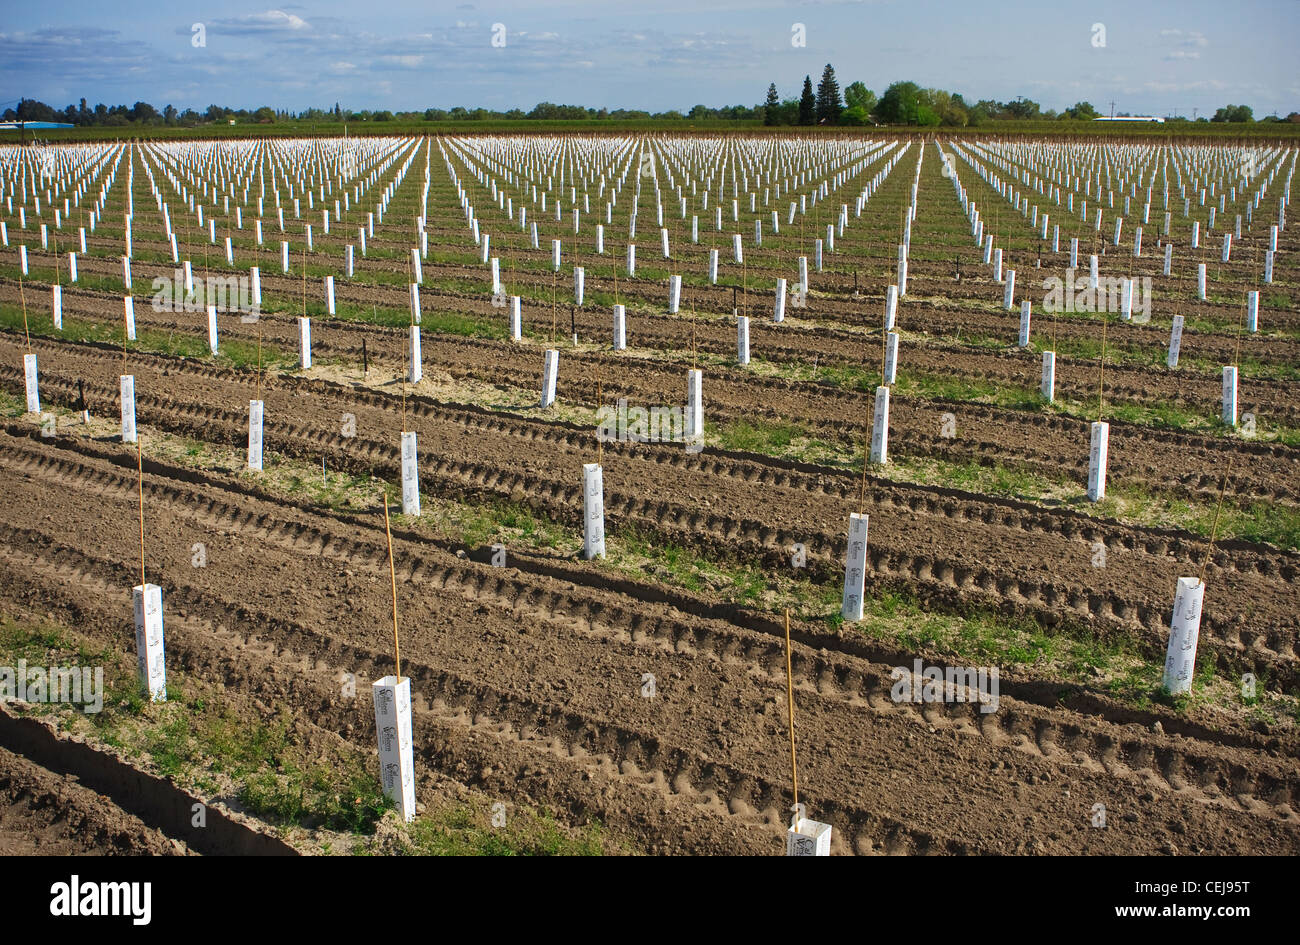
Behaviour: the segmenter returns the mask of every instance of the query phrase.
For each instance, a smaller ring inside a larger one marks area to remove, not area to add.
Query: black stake
[[[571,319],[571,335],[576,335],[576,325],[575,306],[571,305],[570,309]]]
[[[368,376],[368,355],[366,339],[363,336],[363,376]]]
[[[78,381],[79,401],[79,405],[78,409],[82,412],[83,417],[87,409],[84,394],[83,380],[79,378]]]

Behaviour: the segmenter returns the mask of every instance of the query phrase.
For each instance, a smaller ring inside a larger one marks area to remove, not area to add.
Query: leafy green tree
[[[1247,123],[1253,121],[1253,111],[1248,105],[1230,105],[1217,110],[1215,114],[1210,120],[1214,122],[1228,122]]]
[[[877,96],[860,81],[855,81],[844,89],[844,99],[847,109],[860,109],[864,115],[869,116],[877,106]]]
[[[1062,112],[1061,117],[1077,120],[1091,120],[1098,117],[1098,113],[1090,103],[1085,101],[1081,101],[1076,103]]]
[[[810,78],[806,74],[798,109],[798,125],[811,125],[815,122],[816,108],[816,100]]]
[[[917,124],[917,109],[920,102],[920,88],[916,83],[908,81],[899,81],[891,84],[886,90],[877,107],[877,115],[884,124]]]
[[[1040,105],[1028,99],[1019,98],[1015,101],[1003,103],[1003,110],[1009,118],[1018,119],[1031,119],[1037,117],[1040,112]]]
[[[815,105],[816,117],[819,123],[833,124],[838,122],[844,107],[840,95],[840,89],[832,65],[828,63],[824,69],[822,77],[818,85]]]
[[[921,92],[917,123],[923,125],[938,123],[946,126],[963,127],[968,123],[968,115],[964,101],[960,95],[937,89],[926,89]],[[923,106],[928,108],[930,114],[937,118],[937,122],[931,122],[928,115],[922,116],[920,109]]]
[[[62,116],[52,107],[42,102],[32,99],[20,99],[15,116],[18,120],[31,121],[60,121]]]
[[[161,117],[155,108],[149,103],[139,101],[134,104],[131,110],[131,120],[143,123],[156,123]]]
[[[782,100],[778,110],[778,120],[777,124],[784,125],[794,125],[798,123],[799,117],[799,108],[800,104],[799,99],[791,97]]]

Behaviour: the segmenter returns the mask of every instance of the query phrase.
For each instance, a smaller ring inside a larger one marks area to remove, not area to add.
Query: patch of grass
[[[508,332],[505,316],[496,321],[476,316],[428,309],[422,304],[420,327],[423,333],[443,334],[474,338],[503,339]],[[410,323],[409,309],[358,305],[341,301],[336,303],[335,319],[392,328],[406,328]],[[303,306],[301,299],[263,296],[264,310],[301,313]],[[308,298],[306,305],[308,316],[326,316],[325,301]]]
[[[247,778],[239,792],[239,800],[249,811],[278,824],[360,833],[373,833],[377,822],[393,804],[380,790],[377,773],[368,772],[360,762],[350,770],[339,771],[323,765],[303,766],[290,762],[275,770],[261,768]]]
[[[1111,487],[1105,500],[1096,504],[1095,511],[1099,514],[1161,526],[1182,528],[1208,538],[1214,528],[1215,504],[1193,505],[1183,500],[1161,496],[1136,483],[1126,482]],[[1283,549],[1300,549],[1300,510],[1285,506],[1262,502],[1255,502],[1244,508],[1225,504],[1220,515],[1218,529],[1219,536],[1273,544]]]
[[[44,623],[26,624],[9,619],[5,619],[0,622],[0,653],[10,659],[10,665],[21,659],[33,665],[49,665],[77,653],[62,632],[53,626]]]
[[[757,606],[771,592],[771,579],[761,567],[734,562],[722,563],[671,543],[665,544],[654,538],[647,537],[631,526],[622,526],[608,534],[606,565],[637,579],[644,580],[649,577],[655,581],[699,593],[715,594],[730,602]]]
[[[206,338],[151,329],[139,326],[135,340],[126,342],[128,350],[171,356],[223,362],[240,368],[255,367],[258,363],[258,343],[227,339],[220,342],[218,354],[214,360],[209,350]],[[90,322],[64,314],[62,331],[55,330],[49,316],[43,312],[34,313],[29,309],[26,328],[32,336],[82,342],[95,342],[122,346],[126,328],[117,319],[109,323]],[[261,362],[264,368],[271,369],[294,366],[297,355],[290,356],[274,346],[263,344],[261,348]],[[0,304],[0,329],[20,333],[24,331],[24,320],[20,307]]]
[[[579,830],[565,831],[548,812],[524,809],[508,812],[498,808],[496,816],[505,818],[504,826],[493,826],[493,814],[477,807],[457,806],[423,816],[410,825],[399,842],[397,853],[405,855],[434,856],[600,856],[610,842],[600,824],[592,824]]]
[[[764,453],[778,453],[787,450],[796,437],[803,436],[804,432],[799,426],[786,422],[762,420],[748,420],[739,418],[730,421],[721,427],[718,433],[719,442],[726,449]]]

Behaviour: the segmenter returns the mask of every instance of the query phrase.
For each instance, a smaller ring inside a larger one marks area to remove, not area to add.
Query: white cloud
[[[299,16],[277,9],[216,20],[211,24],[215,32],[232,33],[250,35],[257,34],[268,35],[302,33],[311,31],[311,24]]]

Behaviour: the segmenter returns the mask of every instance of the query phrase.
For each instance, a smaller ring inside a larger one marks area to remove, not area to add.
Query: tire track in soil
[[[903,589],[929,605],[964,613],[983,606],[1005,614],[1030,614],[1049,626],[1064,623],[1090,627],[1095,633],[1133,635],[1150,658],[1163,658],[1168,604],[1161,590],[1200,559],[1204,545],[1191,535],[1125,526],[1002,500],[977,500],[960,493],[873,484],[871,508],[892,506],[899,515],[877,516],[870,550],[872,587]],[[606,515],[710,555],[743,556],[774,570],[786,566],[789,547],[800,541],[808,547],[810,572],[818,581],[839,581],[845,539],[825,526],[856,506],[857,478],[849,472],[833,476],[818,467],[773,469],[763,463],[688,456],[672,447],[614,445],[606,471]],[[477,411],[408,404],[408,424],[421,434],[421,477],[438,481],[432,492],[475,500],[492,497],[528,502],[562,522],[577,523],[581,496],[570,475],[591,449],[577,430]],[[1250,612],[1224,618],[1208,610],[1201,629],[1224,671],[1268,671],[1284,686],[1296,676],[1296,617],[1288,601],[1288,585],[1299,573],[1297,555],[1241,541],[1217,545],[1207,578],[1230,599],[1251,601]],[[399,451],[385,442],[331,433],[332,418],[354,412],[358,430],[397,428],[392,401],[372,392],[357,396],[325,382],[311,382],[311,399],[267,385],[267,446],[312,462],[325,454],[334,468],[395,478]],[[179,403],[142,397],[137,416],[175,432],[238,446],[246,441],[246,414],[196,406],[232,399],[220,382],[231,373],[209,365],[197,369],[210,387]],[[87,369],[88,396],[100,403],[117,399],[117,385],[98,383]],[[1093,568],[1090,538],[1107,546],[1114,567]],[[138,376],[151,359],[165,373],[178,366],[172,359],[145,357],[132,365]],[[174,379],[138,382],[139,392],[177,384]],[[661,496],[646,498],[640,482],[659,482]],[[273,418],[291,412],[305,424],[281,425]],[[16,371],[0,366],[0,378],[20,386]],[[69,376],[60,382],[68,399],[75,388]],[[763,522],[750,517],[757,506],[769,511]],[[342,396],[333,412],[322,401]],[[118,369],[111,354],[96,352],[106,362]],[[286,375],[278,380],[293,389],[296,381]],[[519,445],[501,444],[507,435]]]
[[[277,541],[292,550],[352,558],[363,553],[369,566],[382,570],[386,552],[377,535],[377,523],[348,515],[315,510],[307,523],[281,523],[274,528],[267,527],[268,513],[251,522],[245,506],[250,501],[279,509],[280,505],[255,488],[247,490],[243,484],[215,482],[188,470],[150,459],[150,473],[167,476],[165,483],[149,485],[149,496],[195,509],[209,526],[220,529],[250,526],[260,538]],[[63,455],[55,456],[20,443],[12,444],[12,460],[0,460],[28,476],[39,474],[56,484],[127,496],[136,488],[134,475],[120,470],[123,454],[84,448],[88,444],[72,443],[58,447]],[[564,569],[549,562],[533,560],[528,563],[541,576],[555,578],[565,584],[614,591],[644,602],[663,603],[677,610],[706,618],[713,617],[768,637],[781,634],[770,618],[743,622],[730,606],[714,614],[694,596],[683,596],[684,604],[648,593],[645,586],[632,581],[611,581],[593,566]],[[599,616],[620,631],[640,630],[643,622],[636,613],[620,606],[596,606],[567,599],[565,607],[582,609],[581,619],[590,621]],[[896,663],[910,655],[895,651],[883,654],[878,647],[853,646],[841,640],[812,637],[810,641],[843,654]],[[529,591],[525,586],[502,584],[501,572],[491,572],[486,580],[480,573],[474,594],[482,598],[488,583],[496,582],[488,596],[523,599]],[[317,528],[316,518],[375,533],[352,542],[338,539]],[[685,630],[655,627],[653,639],[674,649],[686,636]],[[409,580],[422,571],[421,565],[398,556],[399,570]],[[776,666],[783,656],[778,640],[763,658],[764,666]],[[236,505],[212,497],[213,488],[242,500]],[[399,530],[400,534],[428,547],[427,538]],[[692,648],[711,652],[715,646],[694,640]],[[445,586],[449,574],[444,568],[433,573]],[[1059,695],[1053,693],[1045,704],[1051,706],[1059,702]],[[1212,738],[1213,732],[1196,731],[1197,737]],[[454,547],[449,543],[437,543],[444,553]]]
[[[1088,473],[1089,422],[1048,413],[1031,413],[968,402],[896,396],[891,402],[890,449],[895,455],[1024,468],[1056,479],[1065,472],[1082,485]],[[1233,500],[1241,506],[1266,501],[1300,504],[1300,479],[1293,472],[1300,460],[1300,449],[1238,437],[1208,436],[1111,421],[1109,475],[1112,483],[1128,479],[1193,501],[1216,502],[1227,455],[1235,455]],[[750,375],[743,371],[715,367],[706,371],[706,416],[734,421],[759,415],[777,422],[794,420],[819,439],[857,449],[873,405],[870,393]],[[573,384],[572,377],[594,378],[598,371],[618,367],[618,387],[609,396],[626,396],[632,404],[674,404],[685,393],[684,368],[643,359],[623,359],[588,351],[564,351],[557,390],[563,400],[594,403],[595,380]],[[540,388],[541,348],[439,335],[423,343],[426,373],[437,370],[456,380],[471,380],[501,387],[504,377],[517,385],[520,378],[536,377]],[[373,343],[372,362],[403,363],[404,332],[367,327],[364,335]],[[261,318],[266,340],[296,349],[297,321]],[[360,362],[360,327],[349,332],[357,343],[342,350],[314,325],[313,348],[318,357],[341,353]],[[1261,411],[1246,386],[1239,405],[1241,411]],[[169,327],[197,334],[198,325],[171,320]],[[948,414],[952,416],[954,437],[943,437]]]
[[[418,731],[435,730],[415,747],[418,764],[447,773],[481,789],[493,788],[524,803],[543,803],[639,832],[639,838],[680,853],[771,852],[781,831],[782,788],[735,768],[664,745],[661,735],[627,731],[559,705],[520,698],[431,667],[409,656],[404,664],[417,689],[413,714]],[[356,731],[356,713],[335,707],[336,679],[345,671],[378,678],[391,664],[382,650],[323,643],[301,627],[274,626],[273,616],[241,607],[236,600],[193,595],[168,586],[168,656],[188,673],[223,682],[227,692],[246,690],[256,698],[292,704],[327,731],[336,726],[361,746],[373,742],[374,731]],[[873,841],[893,852],[925,852],[937,844],[933,837],[886,818],[827,802],[818,809],[841,815],[836,824],[853,838],[854,849],[872,849]],[[40,558],[19,558],[5,545],[0,554],[25,573],[51,571],[63,580],[107,595],[121,584],[96,580],[93,572],[69,564],[73,549],[61,549],[57,565]],[[170,610],[177,602],[265,627],[273,625],[277,642],[232,631]],[[292,642],[314,655],[312,681],[297,680],[298,672],[263,672],[275,678],[255,679],[246,668],[250,657],[300,671]],[[212,653],[213,642],[229,644],[239,652],[222,656]],[[96,561],[98,567],[117,571],[116,579],[127,580],[127,569]],[[965,842],[948,844],[939,852],[968,852]],[[322,650],[342,661],[330,664],[321,659]],[[636,812],[634,823],[619,809],[625,806]],[[223,658],[225,663],[214,676],[208,668]],[[629,794],[649,795],[650,801],[628,798]],[[687,839],[673,841],[676,826]],[[849,852],[842,837],[836,852]],[[599,791],[582,788],[591,781]],[[428,701],[423,692],[439,693]],[[709,823],[722,816],[727,824]]]
[[[984,734],[989,745],[1004,751],[1015,751],[1045,765],[1059,767],[1057,777],[1070,777],[1074,766],[1098,778],[1137,779],[1194,806],[1239,807],[1254,811],[1256,816],[1273,817],[1272,806],[1276,806],[1278,823],[1287,821],[1294,805],[1298,794],[1294,777],[1282,777],[1260,770],[1264,765],[1253,763],[1247,768],[1225,760],[1193,755],[1147,744],[1143,736],[1124,742],[1104,734],[1090,746],[1096,757],[1089,757],[1076,723],[1054,723],[1039,706],[1012,706],[1003,719],[985,718],[957,707],[957,713],[930,708],[918,713],[910,706],[895,706],[885,698],[884,670],[866,663],[841,658],[838,668],[812,657],[801,645],[796,676],[801,695],[800,726],[806,753],[818,756],[823,749],[834,751],[846,737],[844,732],[835,729],[830,747],[821,744],[823,726],[833,730],[842,714],[866,712],[872,716],[871,726],[851,726],[851,729],[909,727],[899,735],[908,740],[921,722],[932,735],[942,729],[955,739],[960,735]],[[486,728],[500,740],[505,725],[521,723],[520,703],[526,707],[523,717],[538,719],[535,740],[561,754],[585,760],[591,754],[599,766],[620,769],[625,781],[631,773],[633,782],[646,778],[644,785],[692,797],[713,813],[731,812],[730,817],[771,827],[780,822],[780,789],[734,763],[725,766],[706,757],[695,759],[685,750],[665,745],[662,728],[656,738],[606,721],[610,715],[620,715],[618,704],[601,706],[600,723],[586,714],[574,718],[572,698],[566,701],[567,714],[555,706],[459,676],[454,670],[435,671],[423,650],[429,636],[421,633],[419,643],[408,643],[413,676],[422,690],[434,690],[444,697],[444,705],[471,728]],[[445,591],[431,607],[437,611],[456,611],[457,597],[466,600],[461,608],[483,616],[477,623],[487,626],[482,638],[491,642],[494,610],[509,624],[533,618],[530,640],[541,626],[553,630],[561,641],[565,632],[587,620],[595,651],[578,652],[578,659],[543,666],[586,666],[599,661],[594,653],[608,651],[611,641],[627,647],[619,636],[570,611],[566,600],[561,604],[552,597],[531,605],[542,614],[519,613],[520,601],[530,602],[513,582],[491,573],[492,569],[461,564],[448,566],[445,578],[440,568],[431,568],[421,576],[416,569],[408,570],[407,562],[417,556],[402,548],[402,582],[413,582],[427,592]],[[178,646],[172,625],[178,618],[186,628],[195,620],[191,611],[198,609],[217,621],[236,620],[246,627],[268,628],[264,639],[274,649],[265,656],[289,658],[289,652],[320,669],[322,646],[333,653],[354,646],[346,630],[323,639],[298,620],[287,621],[273,604],[258,605],[244,596],[214,598],[213,583],[239,587],[244,565],[239,560],[214,582],[207,568],[202,574],[209,589],[196,589],[187,582],[177,587],[172,578],[197,573],[194,568],[172,567],[189,556],[188,544],[183,543],[179,553],[163,553],[164,564],[154,566],[154,580],[161,570],[169,604],[169,650]],[[85,587],[99,583],[100,594],[91,599],[101,606],[130,581],[130,568],[115,563],[115,559],[87,555],[47,532],[5,528],[4,553],[13,568],[49,573],[55,585]],[[942,852],[977,852],[981,845],[941,839],[943,835],[903,828],[875,813],[866,817],[843,800],[839,804],[820,804],[818,810],[832,811],[838,827],[853,836],[853,849],[888,848],[902,844],[908,853],[936,849]],[[273,551],[276,545],[289,548],[301,567],[311,561],[317,543],[313,535],[302,549],[301,533],[275,541],[276,529],[268,529],[258,506],[274,505],[256,500],[251,511],[230,507],[216,527],[223,529],[232,526],[258,542],[265,567],[278,568]],[[701,671],[709,677],[727,676],[726,683],[749,689],[762,684],[772,693],[779,693],[782,676],[778,648],[769,640],[759,641],[769,652],[739,673],[727,673],[728,663],[719,668],[715,659]],[[205,528],[213,528],[209,512],[196,513],[201,506],[187,488],[149,482],[148,496],[153,518],[200,518]],[[72,472],[55,478],[96,501],[95,510],[102,510],[104,499],[121,505],[124,514],[133,503],[129,481],[114,470],[105,470],[107,482],[89,483]],[[377,542],[366,547],[344,540],[340,542],[321,542],[335,561],[383,574],[383,553]],[[381,674],[386,650],[381,629],[346,660],[336,661],[324,678],[336,678],[332,671],[340,667],[363,668]],[[719,698],[731,685],[722,685],[711,699],[688,700],[683,717],[691,715],[691,709],[717,710],[724,717],[702,723],[702,731],[716,731],[714,725],[726,728],[726,699]],[[779,770],[781,740],[776,730],[761,735],[760,741],[771,742],[767,751],[758,750],[753,760],[762,768]],[[713,655],[713,651],[679,643],[670,648],[683,669]],[[849,694],[847,709],[844,689],[835,682],[836,675],[855,671],[868,687]],[[347,721],[341,716],[335,720],[324,707],[314,711],[319,723],[341,730]],[[322,562],[318,560],[304,574],[292,574],[284,579],[309,587]],[[471,665],[489,677],[501,667],[489,661],[485,668],[482,649]],[[600,666],[592,666],[591,683],[598,691],[605,688]],[[94,510],[83,507],[73,519],[79,523],[95,520]],[[197,649],[210,649],[213,633],[198,633]],[[560,688],[582,695],[582,680]],[[886,833],[865,828],[869,822],[889,825]],[[674,762],[649,771],[652,762],[667,757]],[[179,648],[188,653],[188,630],[183,630]],[[496,606],[484,616],[482,601],[495,599]],[[122,536],[120,551],[129,555],[130,537]],[[726,627],[726,636],[750,636],[734,627]],[[687,783],[705,788],[695,798]],[[769,694],[765,706],[779,702],[775,694]],[[160,499],[166,507],[165,516],[156,511]],[[440,705],[435,697],[431,709],[436,717]],[[837,788],[832,794],[843,799],[846,792]],[[690,741],[693,725],[681,736]],[[720,809],[722,793],[728,795],[724,809]],[[1103,723],[1103,727],[1119,732],[1119,727]],[[867,785],[854,785],[853,796]],[[454,660],[454,654],[442,654],[443,659]],[[381,605],[386,595],[374,594]],[[516,639],[517,628],[506,631]],[[278,529],[282,535],[288,526],[282,524]],[[1211,753],[1224,750],[1211,745]],[[282,511],[298,518],[292,509]],[[655,648],[670,649],[657,642]],[[807,769],[818,771],[814,762]],[[1274,772],[1285,770],[1273,764]],[[404,539],[397,544],[411,546]],[[339,631],[337,623],[327,625]],[[21,548],[25,544],[39,550]],[[1225,789],[1234,793],[1223,797]],[[59,532],[66,539],[71,533]],[[1065,746],[1058,753],[1058,742]],[[644,665],[645,659],[632,661]]]

